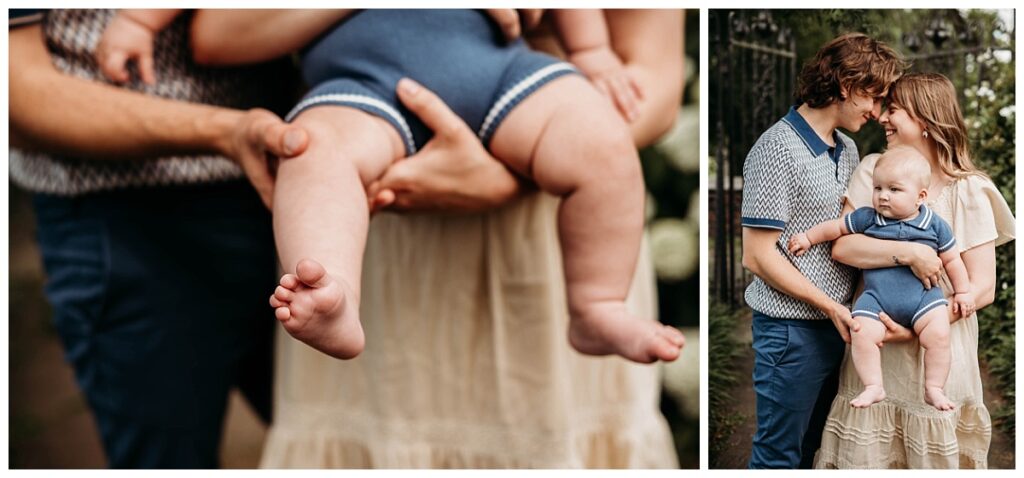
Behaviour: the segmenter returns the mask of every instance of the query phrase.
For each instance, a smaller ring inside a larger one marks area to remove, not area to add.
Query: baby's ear
[[[927,200],[928,196],[928,192],[927,188],[924,188],[920,190],[918,200],[918,205],[922,204],[923,203]]]

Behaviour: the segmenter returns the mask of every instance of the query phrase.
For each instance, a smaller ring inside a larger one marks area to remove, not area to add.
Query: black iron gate
[[[792,102],[797,65],[795,40],[789,30],[776,24],[769,11],[732,11],[710,10],[709,15],[709,38],[711,42],[709,94],[713,100],[710,116],[711,147],[714,155],[714,173],[709,190],[709,204],[713,205],[709,215],[709,228],[713,231],[714,253],[711,266],[712,294],[719,302],[736,305],[749,278],[740,263],[741,245],[740,206],[742,198],[742,169],[746,154],[763,131],[785,114]]]

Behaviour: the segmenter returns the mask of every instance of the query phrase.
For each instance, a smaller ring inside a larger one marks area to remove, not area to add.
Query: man
[[[838,384],[838,372],[853,321],[847,306],[852,296],[856,270],[831,260],[830,244],[815,247],[799,258],[787,253],[786,244],[790,235],[839,216],[847,184],[860,159],[855,143],[836,128],[856,132],[870,120],[877,119],[887,90],[905,70],[905,64],[893,49],[862,34],[845,34],[829,42],[805,65],[799,77],[796,97],[799,103],[759,138],[745,159],[742,213],[743,239],[743,265],[756,275],[745,293],[745,300],[753,310],[754,386],[757,397],[757,431],[755,435],[749,468],[810,468],[820,441],[823,424]]]
[[[113,13],[105,10],[11,11],[10,46],[11,180],[34,193],[40,246],[47,275],[46,292],[69,362],[95,416],[109,465],[116,468],[216,468],[228,390],[237,386],[263,420],[270,419],[273,312],[266,300],[277,281],[275,255],[268,211],[274,183],[265,156],[291,157],[302,153],[308,141],[307,134],[260,107],[289,106],[296,78],[290,66],[278,64],[219,70],[202,69],[192,64],[187,46],[188,14],[174,23],[155,45],[157,84],[147,88],[137,81],[123,89],[100,83],[100,73],[92,59],[93,42]],[[505,175],[508,186],[483,192],[476,188],[458,195],[462,202],[434,200],[449,208],[469,210],[499,204],[520,193],[519,185],[495,159],[489,157],[473,133],[430,92],[424,90],[401,98],[425,123],[442,132],[412,162],[419,164],[460,161],[462,178],[471,184],[478,175]],[[395,192],[385,189],[377,198],[383,207],[396,201]]]

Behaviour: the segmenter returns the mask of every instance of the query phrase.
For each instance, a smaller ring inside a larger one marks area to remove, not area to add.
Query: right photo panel
[[[1013,10],[711,10],[708,19],[709,174],[708,178],[709,418],[709,464],[711,469],[1015,468],[1015,72],[1015,19]]]

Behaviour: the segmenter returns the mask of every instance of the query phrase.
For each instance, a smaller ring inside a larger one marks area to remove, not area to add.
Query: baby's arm
[[[268,61],[288,54],[301,48],[332,26],[351,14],[352,10],[341,9],[331,10],[291,9],[283,10],[261,9],[242,9],[238,10],[222,9],[203,9],[195,14],[191,28],[191,45],[195,61],[201,64],[214,65],[236,65]]]
[[[96,49],[97,62],[104,75],[111,80],[120,83],[127,82],[130,78],[126,62],[134,60],[137,64],[140,77],[146,84],[155,84],[155,77],[153,63],[153,45],[156,34],[164,29],[181,13],[181,9],[123,9],[118,12],[105,29]]]
[[[940,253],[939,257],[943,262],[947,274],[954,289],[953,304],[953,313],[958,314],[962,317],[966,317],[973,313],[975,309],[975,303],[971,293],[971,288],[970,279],[966,267],[959,254],[956,247],[952,247],[944,252]]]
[[[578,67],[593,83],[599,91],[610,98],[625,118],[629,121],[635,119],[638,113],[637,102],[643,95],[638,83],[627,73],[619,56],[612,50],[608,28],[602,11],[593,9],[562,9],[553,12],[557,32],[570,61]]]
[[[793,254],[799,256],[806,252],[812,246],[824,242],[833,241],[842,236],[850,233],[847,229],[845,223],[844,218],[840,218],[821,223],[802,233],[797,233],[790,238],[788,246],[789,251]]]

